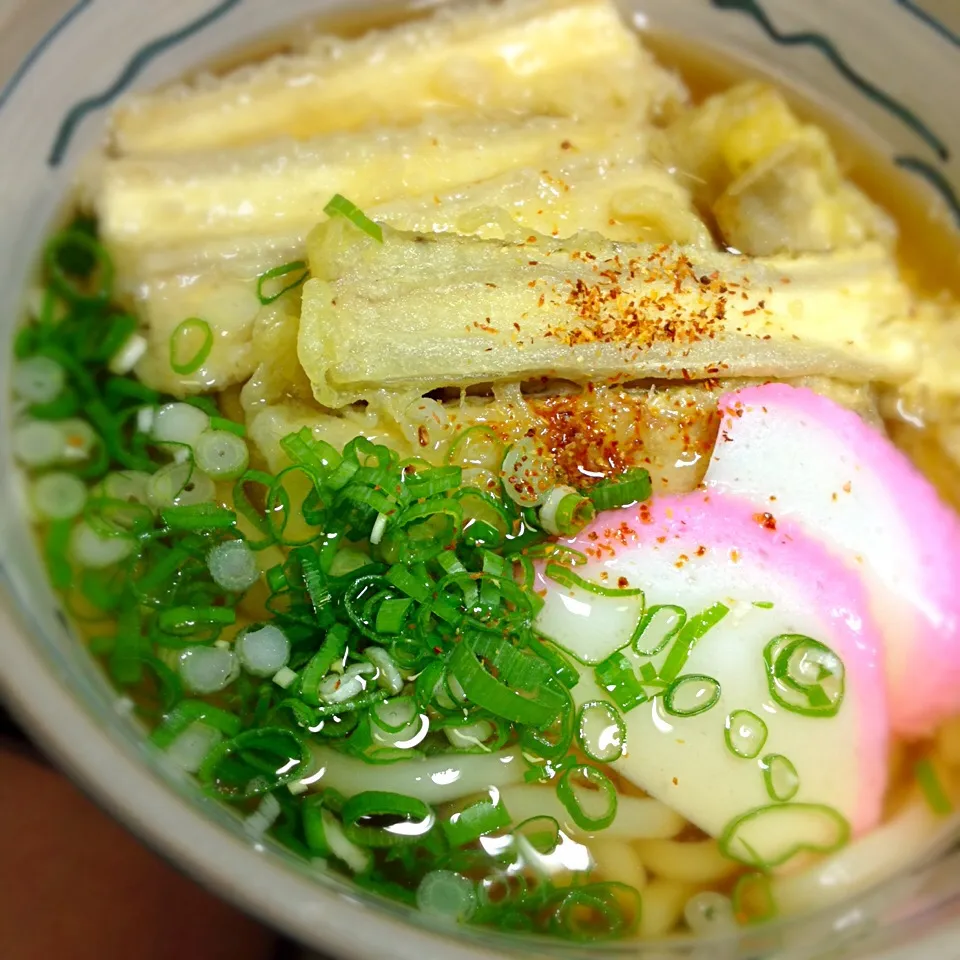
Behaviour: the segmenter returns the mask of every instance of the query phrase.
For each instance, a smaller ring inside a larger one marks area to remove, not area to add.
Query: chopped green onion
[[[236,514],[229,509],[210,503],[200,503],[196,504],[180,504],[167,507],[160,511],[161,518],[166,527],[172,530],[193,531],[205,531],[229,529],[236,524]]]
[[[290,656],[291,645],[286,635],[275,624],[265,624],[255,628],[248,628],[239,635],[235,644],[238,657],[243,668],[253,676],[268,677],[275,675],[280,669],[286,666]]]
[[[668,686],[663,696],[663,704],[665,712],[676,717],[693,717],[708,711],[719,701],[721,694],[720,684],[714,678],[697,674],[687,674],[679,677]]]
[[[344,832],[349,840],[366,847],[390,847],[417,842],[434,827],[435,815],[429,806],[421,800],[401,794],[381,791],[365,791],[350,798],[344,803],[342,814]],[[395,821],[386,825],[369,826],[365,821],[378,821],[387,820]]]
[[[66,386],[66,374],[62,366],[51,358],[39,355],[16,361],[11,376],[11,383],[14,395],[29,404],[50,404],[60,396]]]
[[[721,852],[729,858],[764,871],[769,871],[789,861],[797,854],[803,852],[829,854],[845,846],[851,835],[851,825],[840,812],[824,804],[792,802],[788,803],[775,803],[747,811],[727,824],[718,840]]]
[[[119,535],[101,535],[91,525],[84,521],[74,527],[70,539],[69,553],[78,565],[93,569],[101,569],[114,565],[127,558],[136,550],[136,543],[132,538]]]
[[[235,680],[239,675],[240,667],[232,650],[199,646],[182,652],[179,663],[179,672],[185,686],[196,693],[209,694],[221,691]]]
[[[448,464],[464,468],[472,467],[489,471],[497,470],[502,463],[505,447],[497,432],[487,425],[477,425],[460,433],[448,449],[445,459]]]
[[[158,618],[158,625],[161,631],[177,636],[188,636],[201,626],[218,625],[229,625],[234,623],[236,619],[236,613],[232,608],[211,606],[207,607],[197,607],[179,606],[165,609],[160,612]]]
[[[786,802],[792,799],[799,790],[800,782],[796,769],[790,760],[780,754],[767,754],[760,762],[760,766],[763,773],[765,788],[770,799],[779,802]]]
[[[417,716],[417,706],[415,700],[410,697],[395,697],[395,698],[375,704],[370,713],[371,721],[381,730],[387,733],[399,733],[407,728]]]
[[[684,918],[693,935],[708,937],[729,934],[736,929],[733,906],[729,897],[714,891],[700,891],[692,896],[687,902],[684,909]]]
[[[353,203],[341,195],[337,193],[324,208],[324,213],[331,218],[338,215],[344,217],[369,236],[379,243],[383,243],[383,234],[381,226],[370,219]]]
[[[109,358],[108,369],[113,373],[119,376],[126,375],[132,371],[147,352],[150,345],[145,337],[136,333],[131,333]]]
[[[591,701],[581,705],[577,719],[577,739],[581,748],[590,759],[599,762],[608,763],[620,759],[626,744],[626,725],[621,715],[613,705],[605,701]]]
[[[414,474],[403,483],[407,492],[415,499],[431,498],[456,489],[462,484],[462,471],[460,467],[454,466],[432,468]]]
[[[35,468],[46,467],[63,461],[65,448],[63,429],[57,423],[35,420],[22,423],[14,428],[12,440],[13,454],[19,462],[28,467]]]
[[[300,695],[306,702],[316,706],[320,704],[320,685],[335,663],[342,663],[347,650],[348,632],[343,625],[337,625],[328,631],[326,638],[318,651],[311,659],[303,671],[300,680]]]
[[[434,870],[424,875],[417,889],[416,899],[417,905],[423,913],[436,917],[456,922],[465,922],[472,917],[477,907],[477,898],[474,883],[462,874],[447,870]]]
[[[268,305],[274,302],[287,293],[295,289],[305,282],[309,274],[306,263],[300,259],[269,269],[258,277],[256,292],[261,305]],[[296,272],[300,273],[293,281],[279,289],[276,293],[269,294],[264,293],[264,285],[269,281],[287,276]]]
[[[244,424],[218,416],[211,415],[210,420],[210,429],[214,431],[226,431],[242,438],[247,437],[247,430]]]
[[[244,830],[251,838],[260,839],[270,829],[280,816],[282,812],[281,804],[273,794],[266,794],[255,811],[247,817],[244,823]]]
[[[795,634],[783,634],[772,639],[763,650],[769,690],[774,701],[787,710],[806,716],[831,717],[837,714],[843,701],[845,689],[845,670],[842,661],[828,646],[807,636]]]
[[[377,678],[378,685],[385,689],[389,694],[399,694],[404,687],[405,681],[393,658],[385,649],[378,647],[369,647],[364,650],[364,655],[379,671]]]
[[[346,835],[342,825],[329,810],[324,810],[320,813],[330,854],[345,863],[351,871],[358,875],[366,872],[370,869],[373,862],[373,857],[369,851],[351,841]]]
[[[188,773],[196,773],[214,748],[223,741],[224,735],[218,730],[200,721],[193,723],[179,734],[166,750],[168,758],[178,767]]]
[[[947,793],[932,761],[928,758],[923,758],[915,764],[914,772],[919,786],[930,809],[938,816],[946,816],[953,812],[954,806]]]
[[[608,693],[621,710],[627,712],[646,702],[650,697],[640,682],[630,661],[621,652],[616,652],[595,667],[595,674],[598,684]]]
[[[278,787],[302,778],[303,772],[310,760],[310,751],[306,741],[292,731],[283,728],[261,727],[243,732],[215,748],[205,760],[198,773],[200,781],[209,791],[229,800],[242,801],[271,792]]]
[[[563,705],[564,697],[542,683],[527,690],[513,688],[490,674],[478,660],[472,644],[467,640],[463,640],[451,656],[449,666],[451,673],[461,685],[466,696],[470,701],[494,714],[517,723],[531,724],[538,727],[545,726],[553,720]]]
[[[550,491],[556,486],[555,479],[556,468],[553,460],[547,454],[542,442],[532,437],[525,437],[508,448],[500,469],[500,476],[505,491],[510,500],[522,507],[535,507],[542,503]]]
[[[84,305],[103,305],[109,300],[113,289],[114,269],[111,259],[102,245],[90,234],[74,228],[69,228],[54,235],[48,243],[44,253],[44,263],[52,289],[70,303]],[[89,282],[92,276],[96,283]],[[83,270],[76,269],[82,264]]]
[[[595,506],[589,498],[583,496],[572,488],[564,486],[556,486],[547,496],[539,509],[539,519],[544,530],[555,536],[573,536],[583,530],[596,516]]]
[[[566,587],[576,587],[599,596],[617,598],[639,596],[643,596],[643,590],[639,588],[630,588],[608,587],[587,580],[577,574],[567,566],[549,560],[544,571],[546,577]]]
[[[738,924],[743,925],[761,923],[774,919],[779,914],[770,877],[762,873],[747,873],[738,878],[731,897],[734,917]]]
[[[632,505],[649,499],[652,488],[650,476],[647,470],[640,468],[626,470],[620,477],[601,480],[589,489],[588,495],[599,512]]]
[[[162,749],[168,748],[181,733],[195,722],[202,722],[208,726],[218,730],[228,737],[234,737],[240,732],[242,724],[240,718],[232,713],[198,700],[184,700],[165,716],[161,723],[150,736],[151,741]]]
[[[169,361],[171,369],[177,374],[183,376],[191,375],[199,370],[209,357],[214,343],[214,335],[209,323],[199,318],[193,317],[182,321],[175,329],[170,337],[169,350]]]
[[[632,887],[616,882],[589,883],[572,889],[566,888],[559,891],[553,905],[550,920],[550,931],[561,937],[580,942],[596,942],[629,936],[639,923],[641,914],[641,895]]]
[[[210,429],[202,433],[195,441],[194,456],[197,468],[209,477],[219,480],[235,480],[244,474],[249,464],[249,448],[242,437],[231,431]]]
[[[598,768],[588,765],[577,765],[563,770],[557,783],[557,794],[574,823],[582,829],[590,832],[602,830],[609,826],[616,817],[617,805],[617,796],[616,789],[610,779]]]
[[[186,402],[174,402],[162,406],[156,410],[151,425],[150,433],[154,440],[161,443],[181,445],[186,447],[193,448],[202,434],[210,428],[210,418],[208,414],[194,405]]]
[[[488,747],[486,743],[496,732],[493,724],[487,720],[481,720],[476,722],[455,726],[444,726],[443,731],[449,742],[454,748],[466,752],[490,752],[492,748]]]
[[[660,652],[679,632],[687,622],[687,613],[683,608],[675,605],[655,605],[646,610],[638,625],[633,641],[634,650],[642,656],[651,657]]]
[[[511,817],[497,794],[495,799],[482,800],[452,814],[448,819],[441,822],[442,829],[451,846],[460,847],[472,843],[480,837],[503,829],[511,823]]]
[[[212,480],[194,469],[192,462],[169,464],[161,468],[148,479],[146,493],[148,503],[157,510],[178,506],[201,505],[211,502],[216,491]]]
[[[768,730],[764,721],[756,714],[748,710],[737,710],[729,714],[725,722],[725,742],[728,749],[734,756],[743,759],[754,759],[759,755],[767,740]]]
[[[703,611],[689,618],[679,631],[659,672],[660,679],[668,684],[677,679],[695,645],[729,613],[729,608],[722,603],[715,603]]]
[[[212,548],[207,558],[207,563],[211,576],[215,582],[225,590],[233,592],[241,592],[247,590],[260,579],[260,572],[255,555],[243,540],[230,540],[219,544]]]
[[[52,472],[39,477],[31,483],[30,496],[34,508],[41,517],[50,520],[61,520],[73,518],[82,512],[87,498],[87,489],[82,480],[72,474],[57,472]]]
[[[367,687],[367,677],[376,674],[376,669],[371,663],[358,663],[350,666],[341,674],[336,674],[329,676],[320,683],[318,690],[318,696],[321,701],[329,705],[340,705],[352,700],[364,692]]]
[[[385,635],[395,635],[399,633],[407,621],[407,614],[413,604],[412,598],[387,599],[381,604],[377,614],[375,628],[377,633]]]

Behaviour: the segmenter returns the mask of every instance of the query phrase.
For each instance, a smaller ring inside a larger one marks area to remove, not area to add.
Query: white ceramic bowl
[[[739,942],[695,948],[679,945],[584,947],[512,940],[486,932],[439,930],[405,909],[361,894],[333,876],[321,876],[278,848],[250,842],[230,812],[202,796],[147,748],[140,729],[118,707],[118,698],[72,635],[49,587],[22,512],[10,461],[9,403],[0,405],[0,545],[0,588],[6,596],[0,662],[3,693],[16,713],[57,760],[106,807],[168,858],[246,909],[319,950],[345,958],[478,960],[488,956],[698,958],[910,957],[943,960],[960,957],[960,854],[910,871],[876,891],[811,918],[748,931]],[[12,330],[22,312],[23,293],[38,247],[65,197],[78,162],[98,141],[109,104],[129,89],[149,87],[265,32],[338,7],[337,0],[61,0],[0,0],[0,336],[3,377],[10,368]],[[832,108],[908,172],[944,217],[960,218],[960,131],[955,95],[960,85],[960,3],[949,0],[626,0],[626,13],[641,27],[661,28],[731,50],[742,58],[785,78]],[[343,0],[354,11],[368,4]]]

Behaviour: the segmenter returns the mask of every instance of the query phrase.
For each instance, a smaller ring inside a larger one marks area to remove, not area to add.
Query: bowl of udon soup
[[[315,0],[89,4],[13,5],[0,37],[8,76],[0,101],[3,206],[3,482],[4,692],[20,718],[57,760],[133,830],[201,881],[308,944],[338,957],[506,956],[811,957],[953,956],[960,877],[955,847],[960,784],[960,319],[956,16],[932,4],[539,0],[348,7]]]

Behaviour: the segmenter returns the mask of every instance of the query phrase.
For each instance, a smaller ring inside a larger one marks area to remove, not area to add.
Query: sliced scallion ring
[[[11,383],[14,395],[28,404],[50,404],[60,396],[66,384],[66,375],[62,366],[51,358],[41,355],[19,360],[14,364],[11,379]]]
[[[497,432],[487,425],[478,425],[461,432],[450,446],[446,456],[446,463],[467,469],[472,468],[488,471],[496,471],[503,461],[505,447]]]
[[[834,716],[839,712],[845,693],[845,672],[843,662],[827,645],[804,635],[784,634],[772,639],[763,650],[770,694],[779,705],[792,712],[807,716],[828,718]]]
[[[179,663],[179,673],[185,687],[197,693],[208,694],[220,692],[233,682],[239,676],[240,668],[233,650],[198,646],[182,652]]]
[[[36,420],[22,423],[14,428],[12,440],[12,450],[17,460],[26,467],[41,468],[62,462],[64,450],[64,435],[60,426],[55,422]]]
[[[336,194],[327,204],[324,208],[324,212],[328,217],[342,216],[379,243],[383,243],[383,232],[381,226],[365,215],[356,205],[340,194]]]
[[[151,430],[152,438],[159,443],[177,444],[193,448],[201,435],[209,429],[210,418],[207,413],[191,404],[179,402],[165,404],[156,410],[152,421]]]
[[[187,318],[177,326],[170,337],[169,352],[169,361],[171,369],[180,376],[188,376],[198,371],[208,359],[214,343],[213,331],[207,322],[199,318]]]
[[[207,564],[214,582],[226,590],[233,592],[245,591],[260,579],[260,572],[256,557],[244,540],[228,540],[213,547],[207,557]]]
[[[261,305],[268,305],[274,302],[287,293],[295,289],[305,282],[309,275],[306,262],[297,260],[269,269],[258,277],[256,293]],[[266,284],[274,280],[286,277],[292,274],[297,274],[292,281],[281,285],[277,288],[271,284],[273,292],[266,292],[265,288]]]
[[[539,519],[543,529],[554,536],[572,536],[583,530],[596,516],[596,510],[592,501],[571,487],[560,485],[553,488],[546,497],[539,509]]]
[[[734,916],[734,910],[730,898],[718,892],[712,891],[700,891],[692,896],[687,902],[684,909],[684,919],[693,934],[703,936],[717,936],[734,932],[737,926]]]
[[[344,803],[342,814],[344,833],[352,841],[366,847],[390,847],[417,842],[431,830],[435,823],[435,816],[431,808],[421,800],[401,794],[382,791],[366,791],[350,798]],[[380,825],[384,819],[394,821],[385,825]],[[368,821],[377,822],[376,826],[370,825]]]
[[[653,657],[669,644],[687,623],[687,612],[681,607],[674,605],[655,605],[646,610],[638,625],[633,642],[634,648],[639,655]]]
[[[434,870],[424,875],[417,889],[416,899],[418,908],[423,912],[432,916],[455,922],[465,922],[471,918],[477,907],[477,897],[474,883],[464,875],[448,870]]]
[[[557,782],[557,794],[574,823],[582,829],[590,832],[603,830],[611,824],[616,817],[617,807],[617,793],[612,781],[598,768],[588,765],[579,765],[565,769]]]
[[[60,472],[52,472],[38,477],[31,485],[31,500],[37,513],[46,519],[55,520],[71,519],[82,512],[87,498],[87,488],[81,479],[72,474]]]
[[[473,842],[482,836],[502,830],[511,823],[511,817],[496,791],[491,791],[491,798],[478,801],[451,814],[449,819],[442,821],[442,829],[452,847],[461,847]]]
[[[760,764],[767,793],[771,800],[779,802],[791,801],[798,791],[800,784],[799,776],[792,762],[787,758],[779,754],[768,754],[761,759]]]
[[[44,252],[44,264],[53,290],[70,303],[89,305],[102,305],[108,302],[113,291],[114,267],[111,259],[105,248],[89,233],[74,226],[56,233],[50,240]]]
[[[590,489],[589,494],[597,510],[604,511],[631,505],[635,503],[646,501],[651,495],[652,487],[649,472],[641,467],[629,470],[617,477],[601,480]]]
[[[70,538],[70,555],[78,565],[92,569],[101,569],[112,566],[128,558],[136,550],[136,541],[129,537],[120,535],[101,535],[88,522],[82,521],[73,528]]]
[[[148,501],[147,494],[147,486],[151,475],[144,471],[127,470],[111,472],[103,480],[99,489],[104,497],[115,500],[140,503],[146,505]]]
[[[765,722],[756,714],[748,710],[735,710],[726,717],[724,735],[727,748],[735,756],[741,759],[754,759],[759,755],[767,740],[768,730]]]
[[[581,748],[588,757],[597,762],[608,763],[618,759],[622,755],[626,742],[626,725],[619,711],[608,701],[596,700],[581,705],[577,719],[577,739]]]
[[[543,503],[549,492],[556,486],[555,479],[556,470],[553,459],[549,456],[542,442],[533,437],[525,437],[511,446],[504,457],[500,470],[500,475],[506,495],[521,507],[534,507]]]
[[[147,501],[155,510],[171,506],[200,504],[211,502],[215,494],[215,487],[212,480],[195,469],[192,463],[174,463],[163,467],[151,476],[147,484]]]
[[[708,676],[696,674],[688,674],[677,678],[667,688],[663,696],[664,711],[675,717],[692,717],[708,711],[720,700],[721,688],[718,681]]]
[[[253,676],[266,677],[272,676],[285,666],[289,660],[291,647],[289,639],[280,628],[273,624],[265,624],[258,627],[245,629],[236,640],[235,647],[239,660],[243,668]]]
[[[222,430],[206,430],[196,439],[194,447],[194,457],[197,468],[208,476],[218,480],[235,480],[245,473],[249,464],[249,449],[244,439],[230,431]]]

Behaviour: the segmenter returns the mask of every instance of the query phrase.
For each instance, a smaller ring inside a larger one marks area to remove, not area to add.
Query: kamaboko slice
[[[567,543],[588,556],[588,563],[573,568],[547,564],[537,574],[546,600],[537,629],[579,659],[581,679],[572,692],[578,705],[596,700],[612,702],[623,715],[627,734],[622,756],[611,764],[622,775],[721,841],[721,849],[736,860],[761,868],[780,867],[802,851],[830,852],[878,823],[885,786],[888,731],[881,639],[859,576],[796,525],[759,522],[756,507],[734,497],[698,491],[604,514],[595,524]],[[637,620],[636,604],[593,592],[571,579],[570,574],[614,594],[640,588],[645,594],[644,614]],[[591,637],[597,649],[589,651],[583,637]]]
[[[864,577],[870,591],[874,615],[883,630],[892,729],[906,735],[925,734],[946,717],[960,711],[960,520],[939,498],[934,488],[883,435],[846,409],[812,392],[780,384],[768,384],[731,393],[721,400],[722,428],[705,480],[708,489],[747,498],[770,526],[792,520],[826,545]]]

